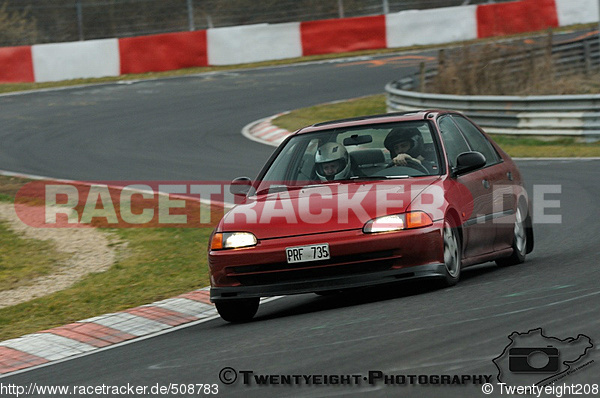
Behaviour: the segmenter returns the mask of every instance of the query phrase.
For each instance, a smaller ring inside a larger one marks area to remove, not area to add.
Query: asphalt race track
[[[559,217],[561,222],[535,223],[536,248],[524,264],[502,269],[490,263],[466,269],[458,286],[438,290],[425,283],[359,290],[336,296],[299,295],[263,303],[253,323],[232,325],[216,319],[140,341],[2,378],[1,384],[67,386],[147,386],[194,385],[196,394],[158,394],[154,396],[199,396],[197,384],[218,384],[220,395],[238,397],[418,396],[423,397],[482,397],[481,384],[437,385],[433,376],[493,375],[494,396],[501,396],[497,379],[498,369],[492,360],[500,356],[510,342],[509,335],[541,328],[544,334],[561,340],[585,335],[594,344],[576,364],[591,363],[556,382],[562,384],[599,383],[600,299],[600,241],[600,160],[524,160],[518,162],[535,205],[534,214]],[[122,84],[114,84],[0,97],[0,169],[59,178],[98,180],[229,180],[239,175],[254,176],[273,149],[247,140],[239,131],[251,121],[283,111],[324,102],[380,93],[386,83],[415,70],[420,60],[435,53],[403,54],[378,58],[319,63]],[[272,381],[282,380],[281,375],[319,376],[297,385],[258,386],[254,376],[244,383],[247,374],[275,376]],[[333,385],[318,375],[344,375],[358,383]],[[363,378],[378,371],[390,377],[370,383]],[[231,386],[218,379],[232,380],[235,370],[238,378]],[[412,374],[416,383],[407,382]]]
[[[273,149],[247,140],[239,132],[249,122],[284,111],[331,101],[382,93],[384,85],[409,71],[415,72],[424,56],[399,55],[380,62],[358,59],[345,62],[329,62],[281,68],[271,68],[193,76],[182,78],[96,86],[13,96],[0,96],[0,141],[0,169],[59,178],[97,180],[230,180],[244,173],[254,178]]]

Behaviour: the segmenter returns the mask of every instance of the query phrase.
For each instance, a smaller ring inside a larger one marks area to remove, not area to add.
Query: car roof
[[[295,134],[301,134],[318,131],[340,128],[354,127],[368,125],[407,121],[425,120],[425,119],[435,117],[443,113],[447,113],[452,112],[445,110],[416,110],[418,111],[387,113],[385,114],[359,116],[357,117],[328,121],[317,123],[307,127],[305,127],[295,132]]]

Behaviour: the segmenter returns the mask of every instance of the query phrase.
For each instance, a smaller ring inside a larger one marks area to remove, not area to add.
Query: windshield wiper
[[[410,178],[410,176],[406,175],[394,175],[392,176],[354,176],[350,177],[350,180],[375,179],[403,179]]]
[[[262,189],[256,192],[256,195],[268,194],[280,192],[291,191],[307,188],[310,188],[319,185],[295,186],[297,185],[292,186],[282,185],[272,185],[267,188]]]
[[[262,189],[256,192],[257,195],[273,193],[279,192],[288,191],[289,187],[285,185],[273,185],[266,188]]]

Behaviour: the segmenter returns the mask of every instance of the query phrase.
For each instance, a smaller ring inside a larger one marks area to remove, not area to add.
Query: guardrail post
[[[591,72],[592,67],[591,64],[591,43],[588,41],[584,41],[584,60],[583,58],[584,64],[584,72],[587,77]]]
[[[548,31],[546,46],[546,56],[551,59],[552,55],[553,45],[553,32],[551,28],[549,28]]]
[[[78,28],[78,33],[79,39],[80,41],[84,41],[83,27],[83,14],[81,0],[78,0],[76,3],[77,18]]]
[[[421,62],[420,64],[419,73],[419,90],[420,92],[424,92],[425,90],[426,79],[425,72],[425,62]]]
[[[194,31],[195,29],[194,17],[193,10],[193,0],[187,0],[187,9],[188,15],[189,29],[190,31]]]
[[[343,0],[338,0],[338,9],[339,19],[344,18],[344,9]]]

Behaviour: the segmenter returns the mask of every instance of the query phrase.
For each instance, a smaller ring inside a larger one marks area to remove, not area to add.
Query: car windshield
[[[262,178],[259,190],[267,188],[271,190],[279,186],[288,187],[368,179],[372,180],[417,177],[440,174],[440,168],[438,151],[434,141],[430,124],[426,121],[403,122],[334,129],[296,135],[289,140],[276,157]]]

